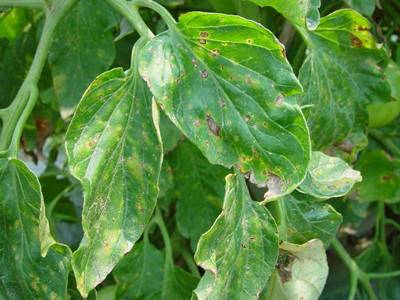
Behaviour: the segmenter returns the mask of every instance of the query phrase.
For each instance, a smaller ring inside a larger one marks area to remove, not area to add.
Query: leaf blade
[[[201,280],[195,292],[199,299],[232,299],[232,297],[251,299],[256,299],[264,287],[274,268],[278,254],[278,238],[276,225],[272,217],[264,207],[252,201],[249,195],[243,177],[239,175],[228,175],[226,179],[227,183],[223,210],[209,231],[201,236],[195,256],[196,262],[206,270],[206,274]]]
[[[103,280],[125,253],[129,251],[141,235],[154,209],[158,193],[158,183],[162,159],[162,148],[159,135],[157,109],[151,102],[151,98],[147,89],[136,73],[134,65],[130,73],[124,73],[120,68],[103,73],[93,82],[85,93],[68,130],[66,141],[67,154],[69,158],[71,171],[82,183],[84,191],[84,202],[82,222],[85,234],[80,246],[73,256],[72,264],[77,280],[78,289],[84,296]]]

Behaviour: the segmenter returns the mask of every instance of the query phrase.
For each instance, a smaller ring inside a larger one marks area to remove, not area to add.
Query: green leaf
[[[0,236],[1,243],[0,248],[0,295],[6,299],[66,299],[70,252],[68,248],[55,242],[49,234],[48,222],[45,218],[44,207],[39,181],[35,175],[20,160],[0,158],[0,217],[1,221]],[[42,257],[41,252],[47,256]]]
[[[198,299],[256,299],[266,284],[275,266],[278,255],[278,241],[277,228],[273,218],[265,207],[251,200],[244,178],[240,174],[235,175],[231,174],[226,177],[226,191],[223,210],[209,231],[201,236],[195,256],[196,262],[207,271],[195,291]]]
[[[152,105],[151,96],[144,83],[133,68],[125,73],[119,68],[103,73],[88,88],[78,107],[67,133],[66,146],[71,173],[82,182],[84,193],[84,202],[82,223],[85,234],[80,246],[73,256],[72,264],[77,281],[78,288],[83,296],[87,296],[88,292],[103,280],[125,253],[129,251],[141,235],[154,209],[158,193],[158,183],[162,158],[162,150],[158,134],[158,110],[153,102],[153,118],[151,109]]]
[[[375,4],[376,0],[345,0],[345,1],[349,6],[363,14],[367,16],[371,16],[373,13],[375,9]]]
[[[105,1],[87,0],[78,2],[57,27],[51,50],[49,56],[53,79],[53,83],[59,102],[61,115],[65,119],[71,116],[84,91],[90,83],[96,76],[110,67],[115,57],[115,48],[113,42],[113,36],[109,28],[112,16],[112,11]]]
[[[113,275],[118,284],[117,297],[119,299],[135,299],[149,295],[155,292],[160,291],[162,287],[164,259],[162,252],[151,244],[146,237],[143,241],[135,245],[131,252],[126,255],[118,264],[114,270]]]
[[[170,152],[176,148],[180,140],[183,138],[181,133],[169,119],[165,114],[164,112],[160,111],[160,130],[163,143],[164,154]]]
[[[176,210],[176,217],[178,229],[184,237],[191,239],[194,249],[200,236],[210,228],[220,212],[224,196],[224,179],[227,174],[226,170],[219,166],[210,165],[197,148],[189,142],[185,140],[172,154],[171,161],[175,175],[174,180],[177,195]]]
[[[310,154],[310,145],[307,127],[300,109],[298,105],[287,102],[285,97],[300,92],[301,88],[292,70],[285,57],[283,48],[273,34],[260,25],[237,16],[205,13],[189,13],[181,17],[177,28],[173,28],[151,40],[142,53],[140,61],[140,73],[146,81],[158,103],[177,127],[197,146],[211,163],[228,167],[237,166],[242,173],[247,173],[251,181],[262,186],[270,186],[266,198],[273,198],[291,192],[304,178]]]
[[[319,10],[318,10],[321,4],[320,0],[248,0],[263,7],[266,6],[270,6],[275,9],[291,22],[296,25],[313,30],[318,26],[320,17]]]
[[[331,205],[320,202],[316,199],[310,196],[302,194],[298,192],[295,192],[277,200],[281,203],[282,211],[284,218],[284,228],[285,232],[280,232],[280,237],[285,240],[292,243],[304,243],[312,239],[320,239],[327,247],[331,239],[335,237],[338,229],[342,221],[342,217]],[[279,226],[280,230],[283,227]]]
[[[360,182],[362,180],[360,172],[354,170],[345,162],[341,159],[336,157],[331,157],[321,152],[313,152],[308,172],[304,180],[299,187],[299,191],[321,199],[326,199],[343,196],[348,193],[356,182]]]
[[[385,73],[390,84],[391,88],[392,97],[398,100],[400,100],[400,66],[393,61],[390,61],[386,68]]]
[[[395,101],[391,101],[387,103],[381,103],[371,104],[367,107],[369,118],[369,126],[372,128],[376,128],[383,127],[387,125],[393,121],[399,116],[400,112],[400,101],[396,100]]]
[[[342,9],[322,18],[320,24],[316,30],[312,32],[301,31],[307,42],[309,53],[299,73],[299,78],[304,87],[305,93],[297,99],[304,105],[313,105],[308,111],[307,119],[311,132],[312,140],[316,149],[321,149],[340,142],[356,128],[365,126],[368,120],[366,105],[376,102],[390,102],[390,86],[384,78],[383,69],[379,66],[383,61],[383,50],[378,48],[370,31],[369,21],[353,10]]]
[[[14,8],[9,11],[4,13],[6,15],[0,15],[0,39],[5,38],[11,41],[13,40],[22,32],[28,21],[27,19],[26,10],[19,8]]]
[[[387,156],[384,151],[375,150],[375,151],[365,153],[356,165],[356,169],[360,171],[363,177],[363,181],[355,186],[355,190],[358,200],[368,202],[375,201],[385,201],[391,203],[400,201],[400,159],[393,159]]]
[[[178,300],[186,300],[191,298],[192,292],[195,288],[198,283],[198,279],[189,273],[178,267],[174,266],[169,266],[166,271],[164,275],[163,287],[162,291],[150,296],[145,299],[148,300],[154,300],[158,299],[163,300],[167,300],[171,299]]]
[[[0,108],[8,106],[16,95],[20,86],[25,78],[25,74],[28,72],[30,64],[36,48],[36,42],[35,35],[36,31],[28,26],[27,30],[16,37],[16,39],[5,44],[6,46],[4,50],[0,48]]]
[[[305,244],[299,245],[284,242],[280,244],[280,256],[278,262],[278,268],[272,277],[267,287],[261,295],[260,299],[265,300],[290,300],[294,299],[317,300],[322,292],[328,276],[328,267],[326,254],[323,244],[320,240],[315,239],[309,241]]]

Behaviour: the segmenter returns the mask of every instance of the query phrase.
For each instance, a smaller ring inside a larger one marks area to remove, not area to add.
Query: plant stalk
[[[337,239],[334,239],[331,244],[333,248],[339,257],[350,271],[351,281],[350,294],[348,299],[350,300],[354,299],[358,281],[360,281],[368,295],[370,300],[378,300],[378,299],[372,287],[367,274],[362,271],[356,263],[351,257],[342,245]]]
[[[56,26],[73,5],[78,1],[76,0],[56,0],[51,8],[47,11],[46,18],[41,37],[31,65],[27,75],[12,103],[3,112],[1,116],[4,124],[0,137],[0,152],[5,152],[10,156],[15,157],[17,153],[20,138],[22,133],[22,129],[37,100],[38,92],[37,88],[38,82],[47,58]]]
[[[130,24],[131,24],[141,37],[148,39],[154,38],[154,35],[148,27],[141,17],[139,13],[138,8],[132,1],[128,2],[124,0],[107,0],[108,3],[123,16],[127,19]]]
[[[41,0],[0,0],[0,7],[20,7],[33,8],[37,8],[42,9],[46,7],[46,4]]]

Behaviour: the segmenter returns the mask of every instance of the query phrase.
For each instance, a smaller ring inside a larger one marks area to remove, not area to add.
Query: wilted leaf
[[[374,151],[365,153],[357,164],[356,167],[361,173],[363,177],[363,181],[355,186],[355,191],[359,200],[368,202],[375,201],[384,201],[392,203],[400,201],[400,160],[390,158],[382,151]]]
[[[307,28],[313,30],[317,27],[319,23],[320,15],[318,10],[321,4],[321,0],[248,0],[262,6],[270,6],[274,8],[286,18],[291,22],[299,26]]]
[[[142,53],[140,60],[140,71],[158,103],[174,123],[202,152],[211,163],[223,165],[227,167],[236,166],[256,184],[271,186],[266,198],[272,198],[291,192],[304,177],[310,153],[308,130],[299,106],[287,102],[285,97],[300,92],[301,88],[284,55],[283,47],[271,33],[260,25],[237,16],[202,13],[190,13],[181,17],[177,29],[173,28],[150,41]]]
[[[0,230],[0,298],[11,299],[66,299],[70,252],[67,247],[57,244],[49,234],[47,221],[44,212],[44,205],[39,182],[37,178],[21,161],[14,159],[6,159],[0,158],[0,165],[0,219],[2,220]],[[41,256],[41,249],[43,254],[48,254],[44,257]]]
[[[194,247],[202,234],[210,228],[221,210],[224,196],[224,179],[227,174],[227,170],[219,166],[212,165],[204,158],[199,150],[189,142],[185,141],[172,153],[171,164],[172,162],[175,177],[174,181],[176,188],[177,195],[176,210],[176,217],[178,229],[186,238],[190,238]]]
[[[354,170],[345,162],[340,158],[328,156],[321,152],[313,152],[308,172],[304,180],[298,188],[300,191],[313,196],[317,198],[326,199],[343,196],[349,192],[355,183],[361,181],[362,179],[360,172]]]
[[[106,3],[105,1],[86,0],[78,2],[57,27],[55,36],[49,56],[53,78],[54,87],[59,100],[61,114],[64,119],[71,116],[84,91],[90,83],[97,75],[106,70],[114,60],[115,52],[112,33],[109,29],[110,20],[113,16],[113,12]]]
[[[114,69],[99,76],[89,87],[79,105],[67,133],[66,146],[71,171],[82,183],[84,191],[84,202],[82,222],[85,234],[80,246],[73,256],[73,267],[77,281],[78,288],[84,296],[99,283],[103,280],[125,253],[129,251],[140,236],[154,209],[158,193],[158,181],[161,167],[162,149],[158,136],[158,116],[155,105],[153,105],[153,119],[151,97],[144,83],[135,72],[135,65],[129,72],[124,73],[122,69]]]
[[[209,231],[201,236],[195,256],[195,261],[207,271],[195,291],[198,299],[256,299],[266,284],[276,264],[278,253],[278,237],[275,221],[266,208],[251,200],[243,176],[238,175],[228,175],[226,179],[226,191],[223,210]]]
[[[307,119],[311,132],[312,139],[315,149],[322,149],[341,141],[356,128],[365,126],[368,120],[366,106],[375,102],[387,102],[391,100],[389,83],[384,79],[383,69],[378,65],[384,62],[382,49],[378,49],[373,36],[370,31],[369,21],[353,10],[345,9],[336,11],[325,17],[321,18],[320,26],[313,32],[302,31],[308,45],[309,54],[300,71],[299,78],[304,87],[305,93],[298,98],[303,105],[314,105],[308,110]]]
[[[284,242],[280,244],[280,255],[278,261],[278,267],[260,298],[263,300],[291,300],[295,299],[310,300],[317,300],[322,292],[328,276],[328,265],[325,250],[320,240],[315,239],[309,241],[305,244],[299,245]]]

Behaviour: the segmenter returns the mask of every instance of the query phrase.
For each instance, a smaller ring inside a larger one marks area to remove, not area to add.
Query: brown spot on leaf
[[[204,69],[201,73],[201,77],[205,79],[206,78],[208,77],[208,72],[205,70]]]
[[[216,124],[214,120],[211,116],[212,115],[207,114],[206,121],[207,119],[207,124],[209,129],[214,135],[219,137],[220,135],[220,127]]]
[[[209,35],[209,33],[207,32],[200,32],[200,37],[205,38],[207,38]]]
[[[358,37],[353,34],[351,34],[351,43],[354,47],[359,48],[363,47],[363,43],[362,42]]]
[[[245,41],[249,44],[252,44],[253,42],[253,40],[252,39],[248,39]]]
[[[215,57],[219,55],[220,53],[219,49],[213,49],[211,52],[211,56]]]
[[[281,106],[284,102],[284,98],[283,95],[279,95],[275,100],[275,102],[277,106]]]
[[[251,120],[251,116],[248,114],[247,114],[244,119],[245,119],[246,122],[249,122]]]
[[[193,58],[191,61],[194,67],[197,68],[198,66],[198,62]]]
[[[388,174],[386,175],[381,176],[381,181],[384,182],[390,181],[392,178],[392,176]]]
[[[366,27],[360,25],[360,26],[357,27],[357,30],[360,31],[369,31],[369,29],[370,28]]]
[[[199,43],[203,45],[207,43],[206,39],[199,39]]]
[[[245,245],[246,244],[241,243],[241,247],[245,249],[248,247]]]
[[[286,57],[286,52],[285,47],[282,47],[281,50],[281,55],[284,57]]]

